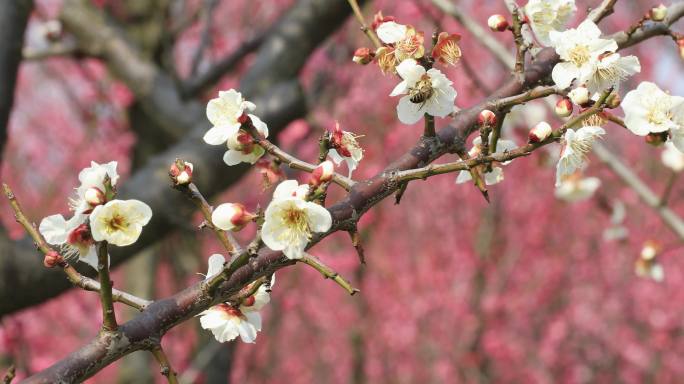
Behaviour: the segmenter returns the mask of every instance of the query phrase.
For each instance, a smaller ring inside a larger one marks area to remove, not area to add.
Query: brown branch
[[[301,259],[296,260],[310,266],[316,270],[320,273],[327,279],[331,279],[340,286],[344,289],[351,295],[353,295],[360,291],[356,288],[352,287],[351,283],[344,278],[331,268],[326,265],[321,261],[317,258],[313,256],[308,254],[304,254]]]
[[[16,373],[16,370],[14,365],[11,365],[3,377],[3,384],[10,384],[15,377]]]
[[[364,18],[359,6],[357,0],[347,0],[358,22],[361,26],[362,32],[366,35],[376,48],[382,47],[382,44],[376,35],[374,31],[370,30],[367,25]]]

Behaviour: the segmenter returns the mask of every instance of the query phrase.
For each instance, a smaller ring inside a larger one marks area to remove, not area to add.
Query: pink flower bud
[[[590,97],[588,89],[584,85],[576,88],[569,92],[568,96],[572,101],[574,103],[580,106],[584,106],[590,101]]]
[[[365,47],[361,47],[363,48],[359,48],[354,52],[353,61],[358,64],[363,65],[369,64],[373,59],[375,55],[375,52],[372,52],[369,48]]]
[[[103,191],[96,187],[91,187],[86,190],[84,194],[84,199],[90,206],[94,207],[98,205],[104,204],[106,201],[106,197]]]
[[[489,27],[492,31],[500,32],[505,31],[509,27],[509,23],[508,22],[504,16],[500,14],[496,14],[489,17],[487,22]]]
[[[223,230],[239,231],[246,225],[253,220],[256,216],[246,210],[245,206],[239,203],[226,203],[220,205],[213,211],[211,221],[217,227]]]
[[[550,125],[546,122],[542,121],[530,130],[528,137],[530,143],[538,143],[543,141],[549,137],[552,133],[552,129]]]
[[[326,160],[315,168],[308,183],[313,186],[318,186],[323,183],[331,180],[333,176],[334,172],[334,165],[330,160]]]
[[[566,117],[570,116],[573,112],[573,104],[572,102],[568,97],[560,99],[556,104],[555,109],[556,116],[557,115],[560,117]]]
[[[193,168],[193,164],[189,162],[185,162],[177,160],[170,166],[169,174],[176,185],[186,185],[192,182]]]
[[[490,110],[485,109],[480,112],[478,116],[478,122],[479,126],[493,126],[497,124],[497,118],[495,113]]]
[[[44,260],[44,266],[47,268],[53,268],[56,266],[61,265],[59,266],[64,265],[64,261],[60,254],[54,250],[51,250],[45,255]]]
[[[253,295],[246,298],[242,301],[241,305],[246,307],[250,307],[254,305],[256,301],[256,299],[254,295]]]
[[[649,14],[650,19],[654,21],[658,22],[662,21],[667,17],[668,9],[665,5],[661,4],[657,7],[654,7],[650,9]]]

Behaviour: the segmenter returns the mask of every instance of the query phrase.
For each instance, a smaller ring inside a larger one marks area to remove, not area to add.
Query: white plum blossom
[[[78,213],[68,220],[59,214],[46,217],[42,220],[39,226],[39,230],[41,234],[49,244],[59,246],[61,252],[68,262],[75,259],[86,263],[96,269],[98,261],[93,239],[88,227],[85,223],[87,215]]]
[[[338,166],[343,160],[347,165],[349,173],[349,177],[351,177],[353,172],[358,166],[363,157],[363,150],[357,142],[357,138],[359,137],[350,132],[341,130],[339,123],[337,123],[335,128],[331,134],[330,142],[332,147],[329,151],[328,154],[332,161]]]
[[[426,114],[439,117],[444,117],[453,112],[455,99],[457,94],[450,80],[440,71],[433,68],[427,71],[413,59],[407,59],[397,66],[396,70],[403,80],[395,87],[390,96],[406,95],[400,99],[397,108],[399,120],[405,124],[413,124],[417,122]]]
[[[563,180],[560,186],[556,188],[555,193],[556,198],[568,202],[576,202],[588,199],[593,196],[596,190],[600,187],[601,183],[600,179],[593,177],[584,178],[571,176]]]
[[[571,175],[583,167],[587,154],[591,149],[594,141],[606,132],[603,128],[595,126],[587,126],[580,128],[576,131],[572,129],[568,129],[563,136],[563,145],[560,158],[557,165],[556,187],[560,187],[565,176]]]
[[[206,114],[208,119],[213,126],[204,136],[203,139],[207,144],[214,145],[220,145],[224,143],[239,130],[241,124],[238,120],[246,111],[250,112],[255,109],[255,105],[242,97],[241,93],[231,88],[229,91],[219,91],[219,97],[211,100],[207,103]]]
[[[254,164],[266,152],[261,146],[255,143],[251,135],[238,127],[226,139],[228,150],[224,153],[223,160],[226,164],[230,166],[239,164],[243,162]],[[269,136],[269,131],[267,125],[255,115],[249,114],[248,116],[259,135],[265,138]]]
[[[492,171],[484,174],[484,180],[486,185],[494,185],[504,180],[504,176],[503,169],[498,166],[492,165]],[[496,154],[502,154],[517,148],[517,145],[512,140],[498,140],[497,145]],[[482,142],[481,137],[477,136],[473,141],[473,146],[469,153],[470,157],[476,157],[481,151],[481,146]],[[472,180],[471,172],[467,171],[460,171],[456,179],[456,184],[461,184],[466,182]],[[505,165],[511,163],[508,161],[501,164]]]
[[[606,52],[615,52],[618,47],[616,42],[611,39],[600,39],[601,31],[592,20],[586,20],[579,25],[577,29],[570,29],[562,32],[552,31],[548,34],[551,44],[555,49],[562,61],[554,66],[552,73],[552,78],[556,85],[561,88],[568,88],[574,79],[578,79],[581,82],[590,77],[595,69],[595,61],[597,61],[600,55]]]
[[[81,170],[78,177],[81,185],[76,190],[76,197],[71,199],[70,205],[76,213],[87,213],[93,207],[87,202],[86,195],[93,187],[102,193],[106,192],[104,183],[107,176],[109,177],[112,187],[116,186],[119,176],[116,169],[117,165],[116,160],[105,164],[99,164],[91,160],[91,166]]]
[[[255,294],[247,298],[237,307],[227,303],[222,303],[214,306],[200,313],[200,323],[203,328],[211,331],[217,341],[224,342],[233,340],[239,336],[244,343],[254,343],[257,336],[257,332],[261,330],[262,324],[261,314],[258,311],[270,301],[270,296],[265,285],[261,285]],[[219,254],[214,254],[209,259],[209,266],[206,280],[217,274],[222,270],[225,263],[225,258]],[[273,275],[270,286],[272,287],[274,283],[275,277]],[[244,289],[250,289],[249,286]]]
[[[113,200],[105,204],[97,206],[90,215],[90,223],[92,238],[96,241],[106,241],[114,245],[121,246],[126,246],[136,242],[142,231],[142,227],[148,223],[152,216],[152,211],[148,205],[138,200]]]
[[[625,114],[624,122],[628,129],[636,135],[643,136],[653,133],[672,131],[674,144],[680,151],[684,151],[684,143],[681,132],[684,124],[684,97],[672,96],[662,90],[655,84],[651,82],[643,82],[635,89],[626,94],[621,104]]]
[[[396,43],[405,38],[408,28],[408,26],[397,23],[393,21],[387,21],[379,25],[376,32],[381,41],[387,44],[392,44]]]
[[[270,249],[283,252],[285,256],[291,259],[301,258],[305,249],[309,242],[313,233],[328,231],[332,224],[332,218],[328,210],[317,204],[304,200],[309,190],[309,185],[298,185],[297,180],[287,180],[280,183],[274,192],[273,199],[265,211],[265,221],[262,228],[262,240]]]
[[[678,150],[672,142],[669,141],[665,144],[665,148],[661,155],[661,160],[664,165],[669,168],[675,172],[680,172],[684,170],[684,153]]]
[[[529,24],[537,39],[541,44],[547,46],[552,44],[549,35],[551,31],[563,30],[570,19],[576,11],[575,0],[530,0],[523,8]]]
[[[252,220],[255,216],[247,211],[244,205],[237,203],[227,203],[219,205],[212,213],[211,222],[217,227],[223,230],[237,231],[241,229]]]
[[[584,83],[590,93],[594,94],[608,89],[612,87],[617,89],[620,83],[636,73],[641,72],[641,66],[639,60],[636,56],[629,56],[623,57],[618,53],[609,53],[599,55],[598,59],[594,62],[594,67],[587,77],[580,79],[580,82]]]

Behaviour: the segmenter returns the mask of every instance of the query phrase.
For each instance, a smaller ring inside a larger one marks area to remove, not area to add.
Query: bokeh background
[[[265,309],[264,328],[253,346],[239,342],[219,344],[192,319],[171,331],[164,339],[164,347],[184,382],[317,383],[473,383],[477,382],[562,383],[675,383],[684,375],[684,275],[681,241],[613,173],[593,157],[585,173],[603,180],[594,198],[571,205],[554,198],[555,159],[560,148],[556,146],[505,166],[505,181],[490,189],[491,205],[469,184],[455,185],[455,175],[443,175],[410,184],[399,206],[390,197],[363,217],[360,227],[368,265],[361,266],[346,234],[335,234],[311,251],[350,279],[363,293],[352,297],[302,265],[280,271],[271,304]],[[33,219],[67,211],[66,202],[77,182],[77,172],[91,161],[118,161],[123,184],[148,157],[173,142],[134,126],[141,108],[133,92],[96,58],[69,54],[22,62],[2,165],[2,180],[11,184]],[[317,137],[336,122],[360,136],[366,154],[353,178],[369,178],[415,143],[423,127],[402,125],[396,118],[395,100],[388,96],[398,79],[381,75],[377,67],[355,65],[350,59],[355,48],[369,45],[352,17],[310,56],[299,77],[307,93],[309,113],[288,125],[277,137],[281,147],[311,162],[317,155]],[[267,30],[296,0],[245,1],[94,0],[145,57],[184,80],[209,69],[217,60]],[[0,372],[14,362],[21,377],[45,368],[92,337],[101,323],[97,294],[72,289],[40,305],[2,316],[0,323]],[[146,298],[164,297],[202,278],[208,256],[221,250],[210,234],[195,230],[197,216],[117,268],[113,278],[117,286]],[[463,109],[476,103],[510,75],[463,27],[427,0],[375,0],[364,7],[367,17],[380,10],[429,34],[437,28],[462,34],[463,62],[446,71],[458,92],[456,104]],[[671,39],[656,38],[627,51],[640,57],[643,73],[623,84],[622,94],[647,78],[675,94],[684,95],[684,63]],[[614,125],[603,142],[655,191],[663,191],[671,172],[660,163],[661,151]],[[138,352],[110,366],[88,381],[94,383],[164,382],[149,354]],[[213,197],[212,203],[241,202],[251,208],[268,204],[272,189],[264,188],[262,176],[255,168],[227,190]],[[51,44],[46,37],[46,23],[58,17],[62,3],[57,0],[36,0],[25,38],[25,46],[40,50]],[[531,103],[516,111],[503,136],[522,144],[530,127],[543,119],[558,124],[541,103]],[[634,267],[645,241],[659,241],[665,278],[661,283],[635,276]],[[654,1],[620,1],[615,13],[601,24],[606,34],[626,28],[654,5]],[[492,13],[506,13],[502,1],[454,1],[482,26]],[[235,87],[255,57],[251,53],[233,70],[198,96],[204,103],[220,90]],[[4,200],[0,205],[3,225],[15,240],[23,236]],[[683,215],[682,182],[676,183],[668,204]],[[599,1],[579,1],[575,24]],[[207,48],[192,65],[210,17]],[[627,209],[623,222],[610,221],[616,206]],[[616,239],[605,234],[619,228],[629,235]],[[510,35],[499,33],[496,37],[513,50]],[[126,308],[117,307],[122,320],[136,315]],[[238,236],[246,242],[252,234],[249,228]],[[327,200],[333,202],[343,194],[335,190]],[[288,177],[305,179],[305,175],[287,172]],[[448,119],[438,119],[437,127],[449,124]],[[168,45],[170,31],[177,33]]]

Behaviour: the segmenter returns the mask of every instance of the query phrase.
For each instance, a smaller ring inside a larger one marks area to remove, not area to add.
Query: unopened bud
[[[662,145],[667,141],[668,137],[668,132],[666,131],[667,132],[650,133],[644,137],[647,144],[657,147]]]
[[[46,268],[54,268],[55,266],[62,265],[64,264],[64,260],[59,253],[54,250],[50,250],[45,256],[43,261]]]
[[[677,40],[677,43],[679,47],[680,56],[683,60],[684,58],[684,38],[680,38],[682,39]]]
[[[192,182],[193,164],[189,162],[185,162],[181,160],[177,160],[170,166],[169,174],[176,185],[186,185]]]
[[[528,137],[530,143],[538,143],[543,141],[549,137],[552,133],[552,129],[550,125],[546,122],[542,121],[530,130]]]
[[[334,165],[331,161],[327,160],[317,166],[312,173],[309,182],[310,185],[314,186],[318,186],[322,184],[331,180],[333,176],[334,172]]]
[[[363,48],[359,48],[354,52],[353,61],[358,64],[363,65],[369,64],[373,59],[375,55],[375,53],[370,50],[370,49],[366,47],[361,47]]]
[[[257,216],[247,211],[244,205],[237,203],[226,203],[220,205],[213,211],[211,219],[212,223],[217,227],[223,230],[239,231]]]
[[[614,109],[619,107],[622,101],[621,97],[617,92],[613,92],[607,97],[606,102],[606,106],[611,109]]]
[[[573,112],[574,107],[572,102],[569,98],[565,97],[557,101],[555,108],[555,112],[557,116],[562,117],[566,117],[570,116]]]
[[[584,106],[590,101],[590,97],[588,89],[584,85],[576,88],[569,92],[568,96],[572,101],[574,103],[580,106]]]
[[[501,32],[506,30],[509,26],[508,22],[504,16],[500,14],[496,14],[489,17],[487,22],[490,29],[493,31]]]
[[[640,253],[640,257],[645,260],[653,260],[657,256],[661,249],[661,247],[659,243],[653,240],[647,240],[644,244]]]
[[[493,126],[497,124],[497,118],[495,113],[490,110],[485,109],[480,112],[478,116],[478,125],[481,126]]]
[[[91,187],[86,190],[84,194],[84,199],[90,206],[94,207],[98,205],[104,204],[106,201],[106,197],[103,191],[96,187]]]
[[[654,21],[658,22],[662,21],[667,17],[668,9],[665,5],[661,4],[657,7],[653,7],[649,12],[650,19]]]

